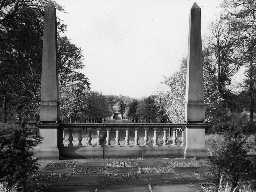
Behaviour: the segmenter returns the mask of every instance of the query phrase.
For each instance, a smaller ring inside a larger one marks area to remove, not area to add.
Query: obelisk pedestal
[[[57,147],[57,141],[58,133],[57,135],[58,127],[59,116],[58,95],[58,80],[56,64],[56,38],[57,40],[56,31],[57,31],[56,24],[56,11],[55,6],[50,2],[45,9],[45,22],[43,38],[42,68],[41,79],[41,91],[40,114],[40,120],[39,131],[40,135],[43,139],[41,143],[36,147],[36,156],[40,158],[47,159],[59,159],[59,151]]]
[[[185,132],[186,137],[185,142],[185,146],[184,157],[197,157],[206,156],[207,152],[205,146],[205,126],[204,122],[205,118],[205,112],[206,106],[203,101],[203,77],[202,54],[201,27],[201,9],[195,2],[191,10],[190,17],[189,40],[189,47],[187,63],[186,91],[186,95],[185,98],[186,102],[185,111],[185,117],[187,124]]]

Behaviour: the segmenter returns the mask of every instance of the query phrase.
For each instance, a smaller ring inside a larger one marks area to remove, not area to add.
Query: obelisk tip
[[[196,2],[195,1],[192,7],[192,9],[200,9],[200,8]]]

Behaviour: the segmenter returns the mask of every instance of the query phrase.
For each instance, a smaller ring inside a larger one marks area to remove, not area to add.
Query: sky
[[[137,98],[149,96],[161,88],[161,83],[164,79],[164,76],[168,76],[178,70],[181,62],[182,58],[187,56],[188,44],[188,35],[189,15],[190,9],[195,1],[198,3],[202,10],[202,36],[208,36],[210,23],[218,17],[220,11],[219,6],[220,0],[116,0],[55,0],[66,9],[64,13],[58,12],[57,14],[67,26],[67,30],[66,34],[70,40],[83,50],[85,67],[82,71],[90,80],[92,90],[101,92],[104,94],[124,95]]]

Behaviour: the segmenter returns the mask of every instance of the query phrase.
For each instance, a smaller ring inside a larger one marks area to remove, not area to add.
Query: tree
[[[0,79],[0,87],[3,107],[4,121],[7,121],[7,114],[11,111],[18,109],[25,108],[28,110],[33,107],[34,99],[38,93],[37,88],[39,81],[39,76],[40,68],[42,43],[41,39],[43,26],[42,24],[43,10],[43,6],[47,1],[29,1],[13,0],[11,1],[1,1],[0,10],[0,23],[1,29],[0,34],[0,66],[1,70]]]
[[[136,110],[136,114],[140,121],[150,123],[157,122],[159,118],[158,117],[158,106],[156,104],[155,100],[155,96],[152,95],[138,102],[137,108]]]
[[[124,114],[126,109],[126,105],[123,100],[120,100],[119,105],[119,107],[120,111],[119,111],[123,120],[124,117]]]
[[[239,0],[225,0],[223,3],[223,11],[222,15],[217,22],[213,25],[210,39],[204,50],[206,54],[204,58],[205,68],[209,78],[211,75],[212,82],[216,82],[216,85],[212,84],[206,89],[207,101],[210,105],[207,111],[207,115],[212,123],[216,126],[225,120],[227,112],[230,108],[232,111],[241,112],[243,108],[249,108],[250,112],[250,124],[252,127],[253,121],[253,115],[255,107],[256,107],[254,99],[255,93],[256,74],[255,63],[255,25],[255,1]],[[240,90],[240,93],[234,93],[230,87],[232,77],[242,66],[247,68],[246,75],[246,79],[243,86]]]
[[[96,120],[101,122],[102,119],[110,116],[111,114],[112,116],[112,111],[110,107],[111,107],[107,101],[106,97],[103,95],[97,92],[90,92],[86,98],[87,102],[87,106],[84,112],[85,115],[88,120],[88,118],[91,119]]]
[[[77,120],[82,118],[81,115],[85,110],[87,104],[85,99],[90,89],[90,84],[88,78],[84,74],[77,71],[82,69],[84,66],[82,62],[83,58],[82,52],[80,48],[70,42],[66,36],[58,36],[57,62],[58,69],[59,73],[59,78],[60,100],[60,107],[62,114],[62,119],[65,120],[70,119]]]
[[[136,112],[137,110],[138,102],[135,98],[131,103],[128,104],[128,108],[127,117],[131,120],[133,121],[131,122],[138,122],[138,116]]]
[[[40,84],[42,41],[44,18],[44,8],[48,0],[29,0],[25,1],[21,0],[10,0],[12,1],[3,0],[0,4],[0,88],[2,111],[2,118],[5,123],[8,120],[15,120],[16,114],[20,119],[25,118],[32,120],[37,120],[40,97]],[[82,60],[82,54],[81,49],[78,48],[67,39],[64,34],[66,27],[58,19],[58,47],[57,60],[58,70],[60,73],[60,86],[61,92],[64,92],[63,87],[67,85],[68,82],[76,87],[68,90],[89,89],[89,83],[84,74],[77,71],[83,67]],[[61,6],[55,5],[60,10],[61,10]]]
[[[180,70],[169,77],[166,77],[163,83],[163,84],[167,86],[167,90],[163,92],[159,92],[157,98],[158,96],[158,102],[164,114],[166,115],[171,122],[176,123],[183,123],[185,120],[185,99],[186,69],[186,61],[185,57],[182,61],[181,65]]]
[[[237,51],[240,53],[240,57],[241,63],[247,67],[247,78],[245,82],[245,85],[247,88],[250,99],[249,110],[250,108],[250,123],[252,126],[253,120],[253,115],[255,106],[255,102],[254,100],[256,89],[255,85],[256,81],[256,71],[255,60],[256,52],[255,54],[256,48],[256,26],[255,22],[256,16],[255,10],[256,2],[249,0],[226,0],[223,6],[225,10],[225,20],[228,22],[230,35],[235,36],[237,40],[239,46]]]

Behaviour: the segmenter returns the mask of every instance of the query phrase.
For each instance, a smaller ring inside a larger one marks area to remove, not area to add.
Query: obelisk
[[[40,111],[40,115],[39,134],[43,139],[41,143],[35,148],[35,155],[40,159],[59,159],[59,151],[57,146],[58,134],[58,123],[59,119],[58,112],[59,114],[58,97],[58,81],[56,63],[56,29],[56,10],[54,4],[50,3],[45,7],[45,21],[43,39],[42,67],[41,80],[41,94]]]
[[[190,15],[189,28],[189,46],[187,64],[186,90],[185,100],[186,104],[185,109],[185,119],[187,123],[187,126],[185,131],[186,135],[185,144],[185,156],[206,156],[205,143],[205,127],[204,123],[205,117],[205,108],[206,106],[203,101],[203,77],[202,54],[201,26],[201,9],[195,2],[191,9]]]
[[[56,64],[56,40],[57,36],[56,31],[57,31],[56,26],[56,10],[53,4],[51,3],[45,8],[45,22],[43,38],[43,45],[42,62],[41,85],[41,91],[40,114],[40,122],[59,122],[58,112],[59,114],[58,103],[58,80]]]

